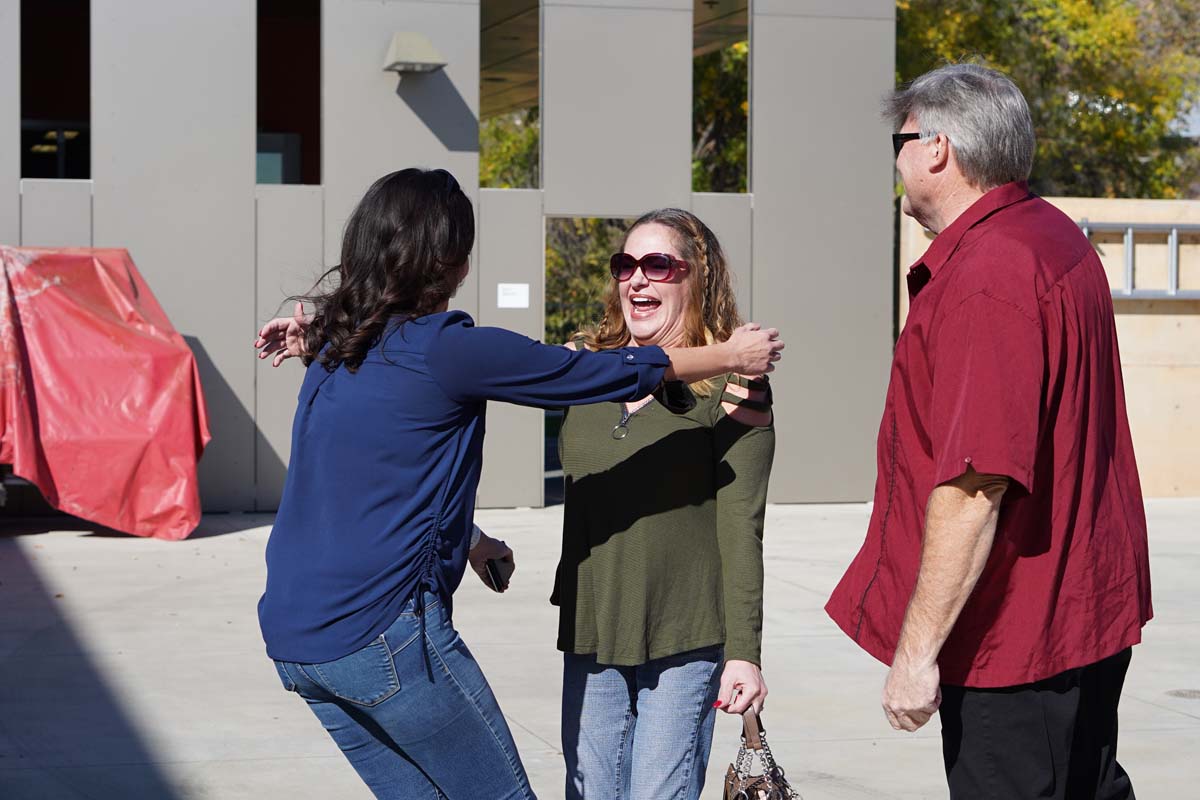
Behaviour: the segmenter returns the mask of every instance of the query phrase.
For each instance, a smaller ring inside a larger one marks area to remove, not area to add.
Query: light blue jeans
[[[508,727],[484,675],[451,623],[450,616],[435,595],[425,594],[425,636],[413,601],[388,630],[361,650],[334,661],[317,664],[275,662],[284,687],[301,695],[377,799],[399,800],[535,800]]]
[[[567,773],[565,795],[568,800],[698,800],[702,789],[712,741],[724,648],[715,646],[654,660],[632,668],[598,664],[594,655],[564,654],[562,741]]]

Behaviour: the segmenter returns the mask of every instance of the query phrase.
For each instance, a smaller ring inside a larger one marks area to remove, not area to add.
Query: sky
[[[1185,130],[1185,134],[1191,137],[1200,138],[1200,105],[1197,105],[1188,118]]]

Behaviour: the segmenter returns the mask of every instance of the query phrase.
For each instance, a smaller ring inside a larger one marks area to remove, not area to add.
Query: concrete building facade
[[[253,358],[252,331],[338,258],[342,226],[369,183],[384,173],[408,166],[444,167],[454,173],[475,202],[479,235],[470,277],[455,302],[484,325],[502,325],[539,339],[543,329],[545,223],[558,216],[629,217],[666,204],[693,209],[715,229],[731,255],[747,317],[780,328],[789,345],[784,365],[774,378],[779,446],[770,499],[779,502],[867,500],[874,482],[874,439],[885,388],[893,328],[892,162],[886,126],[877,115],[877,100],[894,80],[894,2],[883,0],[327,0],[319,2],[320,183],[256,183],[257,69],[262,70],[255,0],[90,0],[90,175],[83,179],[22,177],[22,151],[30,140],[22,122],[21,0],[0,0],[0,243],[25,246],[126,247],[199,360],[214,438],[201,464],[202,496],[206,511],[271,510],[277,505],[285,472],[299,367],[273,370]],[[750,173],[746,194],[695,194],[691,191],[692,67],[697,27],[717,14],[742,15],[750,42]],[[542,505],[542,412],[494,404],[490,411],[481,506]],[[520,190],[478,189],[480,107],[515,102],[533,95],[541,108],[541,187]],[[537,72],[537,86],[481,74],[481,25],[513,20],[514,63]],[[395,33],[417,33],[433,45],[445,66],[430,72],[398,74],[381,68]],[[500,302],[501,285],[527,287],[528,303]]]

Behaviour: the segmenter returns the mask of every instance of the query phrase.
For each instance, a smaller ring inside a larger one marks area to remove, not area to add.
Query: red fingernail
[[[723,703],[719,700],[718,699],[715,703],[714,701],[713,707],[718,709],[722,707]]]

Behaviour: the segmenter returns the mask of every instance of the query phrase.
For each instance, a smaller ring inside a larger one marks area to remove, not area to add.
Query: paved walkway
[[[186,542],[168,543],[93,532],[81,524],[64,532],[63,521],[7,523],[0,527],[0,798],[7,800],[112,800],[370,798],[302,701],[284,692],[263,653],[253,610],[263,583],[263,552],[271,520],[268,516],[214,515]],[[885,669],[850,644],[821,612],[824,599],[862,540],[868,509],[849,506],[773,506],[768,512],[765,673],[771,692],[766,720],[773,748],[808,800],[831,798],[945,798],[936,728],[914,735],[895,733],[886,724],[876,702]],[[1200,797],[1200,499],[1150,503],[1152,564],[1157,614],[1135,654],[1122,707],[1121,755],[1142,800]],[[557,552],[560,509],[482,512],[480,525],[514,545],[519,566],[511,592],[497,598],[469,574],[456,599],[456,621],[493,683],[541,799],[563,796],[558,733],[561,658],[554,648],[555,610],[547,604]],[[721,715],[705,797],[720,797],[719,777],[737,747],[737,722]]]

